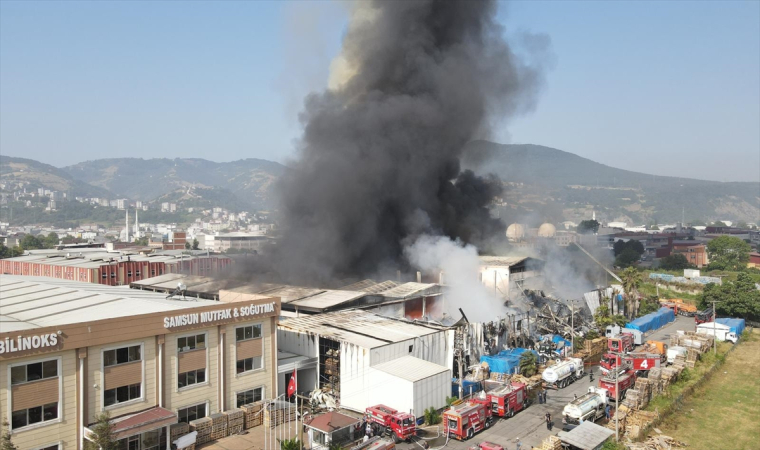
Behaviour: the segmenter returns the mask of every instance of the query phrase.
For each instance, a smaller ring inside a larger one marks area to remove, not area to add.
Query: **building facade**
[[[12,441],[21,449],[82,449],[99,413],[109,413],[122,448],[141,450],[162,450],[170,448],[168,426],[178,422],[186,422],[271,397],[277,390],[277,320],[280,310],[279,299],[260,296],[254,300],[222,295],[223,301],[198,300],[190,302],[166,300],[163,295],[119,287],[91,290],[87,284],[66,282],[49,285],[36,279],[3,275],[0,279],[1,296],[0,373],[0,419],[9,421]]]

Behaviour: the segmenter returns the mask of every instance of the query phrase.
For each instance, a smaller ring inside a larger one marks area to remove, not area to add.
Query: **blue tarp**
[[[482,390],[482,386],[481,382],[479,382],[464,380],[462,385],[463,389],[464,395],[469,395],[469,394],[478,392]],[[459,397],[459,386],[458,379],[452,377],[452,397]]]
[[[745,328],[745,319],[729,318],[720,318],[715,321],[719,324],[729,326],[732,332],[739,336],[741,335]]]
[[[515,348],[513,349],[500,351],[497,355],[491,356],[481,356],[480,361],[488,363],[491,372],[504,373],[517,373],[519,366],[519,360],[521,355],[526,351],[531,351],[534,355],[538,356],[537,352],[533,350],[529,350],[522,348]]]
[[[552,341],[555,345],[555,348],[559,342],[564,342],[564,347],[566,348],[570,348],[572,344],[571,342],[559,335],[553,335],[552,337]],[[557,352],[561,352],[563,350],[559,349],[558,348]]]
[[[657,311],[638,318],[627,324],[625,328],[628,328],[638,330],[644,333],[661,328],[662,327],[675,320],[674,310],[664,307]]]

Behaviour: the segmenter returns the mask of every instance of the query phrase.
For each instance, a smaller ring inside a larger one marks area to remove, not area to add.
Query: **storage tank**
[[[539,227],[538,231],[538,235],[539,237],[550,238],[555,236],[556,232],[556,227],[552,224],[548,223],[544,223]]]
[[[580,418],[588,419],[593,413],[599,411],[601,406],[607,404],[607,397],[606,390],[590,387],[589,392],[567,404],[563,410],[563,417],[570,419],[574,419],[573,423],[577,423]],[[599,417],[593,417],[593,421]]]
[[[512,223],[514,224],[509,225],[506,232],[506,235],[509,241],[515,242],[523,239],[525,235],[525,230],[522,224]]]
[[[543,380],[550,384],[556,384],[563,386],[567,385],[572,380],[572,376],[578,377],[583,371],[583,361],[578,358],[567,358],[566,360],[546,368],[541,376]]]

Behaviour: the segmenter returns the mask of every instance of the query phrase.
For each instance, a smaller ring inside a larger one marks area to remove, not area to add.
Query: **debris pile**
[[[677,440],[669,436],[663,435],[656,436],[650,436],[645,442],[627,443],[625,445],[628,450],[670,450],[676,448],[682,448],[687,447],[686,443]]]
[[[562,441],[556,436],[550,436],[543,441],[540,450],[562,450]]]

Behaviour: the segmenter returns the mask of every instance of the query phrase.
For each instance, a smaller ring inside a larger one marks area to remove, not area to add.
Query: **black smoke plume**
[[[275,269],[285,280],[326,280],[336,277],[376,274],[386,268],[404,267],[403,248],[421,234],[443,235],[481,246],[493,236],[504,236],[504,225],[490,217],[487,206],[501,191],[501,183],[495,178],[481,178],[468,171],[460,172],[460,156],[467,142],[488,132],[490,121],[498,122],[531,107],[541,80],[539,71],[521,62],[503,39],[504,29],[495,22],[496,3],[492,1],[455,0],[381,1],[360,2],[355,8],[343,44],[337,81],[326,91],[308,96],[300,118],[305,128],[297,160],[279,187],[283,236],[274,255]]]

